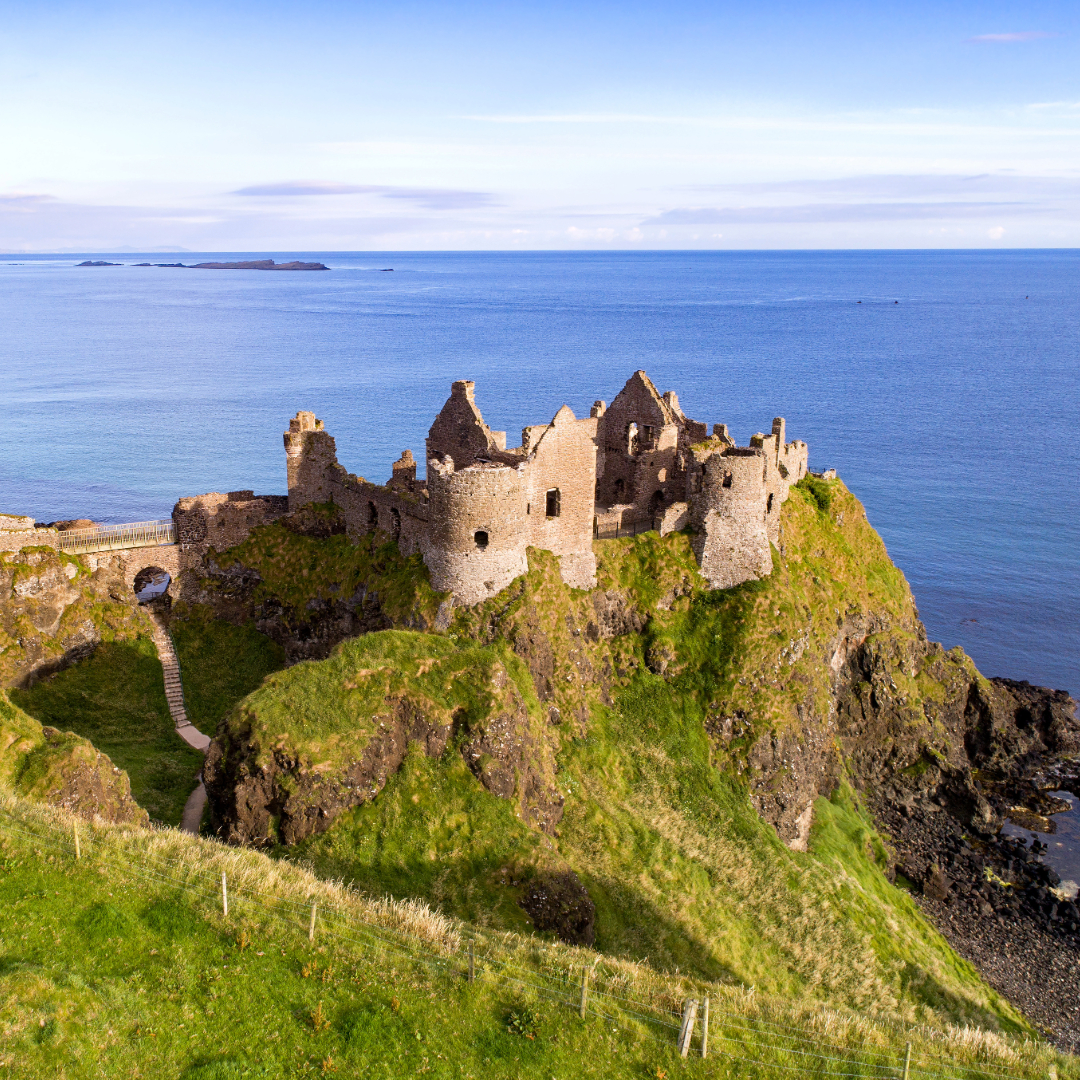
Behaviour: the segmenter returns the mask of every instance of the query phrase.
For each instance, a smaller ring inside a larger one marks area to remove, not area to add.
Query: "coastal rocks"
[[[1075,1053],[1080,1049],[1080,1013],[1075,1004],[1075,973],[1080,962],[1080,907],[1059,888],[1058,875],[1041,860],[1046,848],[1038,841],[1031,845],[1001,834],[982,836],[971,832],[925,793],[901,803],[894,799],[871,801],[878,825],[888,834],[895,849],[897,880],[911,888],[928,917],[960,955],[974,963],[992,986],[1005,995],[1029,1017],[1052,1033],[1059,1048]]]

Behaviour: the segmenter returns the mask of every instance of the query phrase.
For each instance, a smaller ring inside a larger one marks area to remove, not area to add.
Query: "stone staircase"
[[[172,641],[162,617],[155,612],[149,612],[153,627],[153,639],[163,668],[165,689],[170,713],[175,725],[177,733],[191,746],[205,752],[211,741],[209,737],[194,727],[188,719],[185,708],[179,664]]]

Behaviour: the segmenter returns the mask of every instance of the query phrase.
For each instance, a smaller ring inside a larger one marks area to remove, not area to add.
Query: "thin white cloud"
[[[1007,44],[1026,42],[1056,37],[1058,34],[1042,31],[1022,31],[1018,32],[994,33],[973,36],[965,40],[969,43]]]
[[[247,186],[230,193],[235,195],[267,198],[352,195],[357,194],[377,195],[385,198],[412,201],[425,208],[437,210],[457,210],[491,206],[497,204],[496,197],[492,193],[449,189],[396,187],[384,185],[358,185],[321,181],[286,181]]]
[[[725,207],[720,208],[696,207],[671,209],[645,220],[642,225],[667,225],[806,224],[943,219],[958,219],[1048,213],[1052,208],[1025,203],[977,202],[893,202],[889,203],[820,203],[786,206]]]
[[[801,195],[807,197],[860,197],[865,200],[908,199],[939,197],[989,196],[1080,198],[1080,176],[1070,177],[1026,176],[1014,174],[982,173],[974,175],[952,174],[878,174],[831,178],[795,179],[782,181],[688,185],[676,190],[754,195]]]
[[[501,124],[560,124],[564,123],[579,124],[646,123],[679,124],[709,122],[709,118],[659,116],[643,114],[600,113],[594,114],[545,114],[533,115],[523,114],[463,115],[454,119]]]

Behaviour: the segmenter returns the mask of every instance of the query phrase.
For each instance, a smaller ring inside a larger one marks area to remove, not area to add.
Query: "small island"
[[[112,266],[119,266],[124,264],[100,260],[86,260],[76,265],[83,267],[91,266],[93,267]]]
[[[228,262],[209,262],[193,264],[192,268],[205,269],[220,269],[302,271],[329,270],[327,266],[319,262],[307,262],[295,261],[278,264],[272,259],[261,260]]]

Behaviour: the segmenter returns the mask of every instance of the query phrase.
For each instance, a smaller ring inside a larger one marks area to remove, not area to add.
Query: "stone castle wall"
[[[204,555],[243,543],[252,530],[313,503],[336,503],[352,540],[374,532],[396,542],[404,555],[421,554],[435,589],[451,593],[457,603],[472,604],[491,596],[527,570],[529,545],[557,555],[564,581],[575,588],[592,588],[597,580],[594,535],[656,527],[663,533],[689,527],[702,573],[715,589],[771,573],[771,546],[779,542],[780,509],[792,484],[806,475],[808,452],[805,442],[787,443],[785,420],[776,417],[769,434],[754,434],[749,447],[736,448],[724,425],[714,425],[711,437],[705,424],[686,418],[673,391],[661,395],[643,370],[630,378],[610,406],[598,400],[589,418],[579,419],[564,405],[550,423],[525,427],[520,447],[507,448],[505,433],[490,430],[476,405],[474,383],[459,379],[428,433],[426,481],[416,479],[416,461],[407,449],[393,466],[391,480],[382,486],[350,473],[337,461],[335,441],[312,412],[298,411],[284,434],[288,496],[255,496],[251,490],[180,498],[172,514],[178,530],[178,545],[109,555],[122,561],[126,579],[147,566],[159,566],[178,579],[186,569],[199,572]],[[58,547],[57,530],[36,528],[32,519],[0,515],[0,552],[40,544]]]
[[[430,498],[431,529],[424,554],[434,589],[451,592],[459,603],[472,604],[495,594],[528,569],[526,515],[527,479],[525,466],[480,462],[455,471],[452,462],[430,458],[428,486]]]

